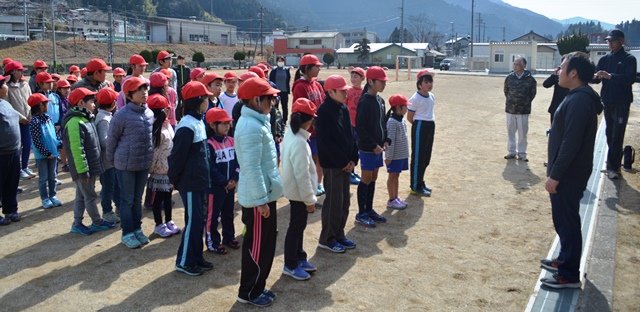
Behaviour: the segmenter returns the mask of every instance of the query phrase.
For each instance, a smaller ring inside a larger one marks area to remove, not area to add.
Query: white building
[[[149,37],[149,41],[155,43],[198,43],[203,44],[234,45],[237,43],[237,31],[236,26],[226,24],[192,20],[179,19],[175,18],[156,17],[150,18],[147,24],[147,32]]]
[[[274,40],[277,39],[286,39],[286,36],[284,30],[276,29],[274,30],[273,30],[272,34],[266,35],[264,40],[264,44],[273,46],[274,44]]]
[[[369,31],[365,28],[362,29],[358,29],[347,31],[342,31],[341,33],[345,40],[345,46],[348,47],[356,43],[361,42],[364,38],[368,39],[369,43],[377,43],[377,33]]]

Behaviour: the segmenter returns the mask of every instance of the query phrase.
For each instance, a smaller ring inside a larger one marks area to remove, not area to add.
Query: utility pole
[[[127,16],[126,5],[124,8],[124,42],[127,43]]]
[[[56,67],[57,59],[56,38],[55,22],[54,7],[54,2],[55,1],[51,0],[51,17],[52,33],[53,53],[53,72],[55,73],[57,66]]]
[[[74,57],[77,57],[77,48],[76,35],[75,18],[75,16],[72,20],[73,35],[74,45]]]
[[[486,42],[485,38],[486,32],[486,22],[483,22],[482,27],[483,25],[482,36],[482,42]]]
[[[113,54],[113,23],[112,10],[112,6],[108,4],[108,54],[108,58],[109,66],[112,66]]]
[[[42,10],[41,26],[42,30],[42,36],[41,40],[45,41],[45,10],[46,6],[45,1],[43,1]]]
[[[506,39],[505,35],[506,29],[504,25],[502,28],[502,40],[504,43]]]
[[[261,57],[264,57],[263,48],[263,18],[264,14],[263,9],[264,9],[261,5],[260,10],[259,16],[260,18],[260,43]]]
[[[23,1],[24,17],[24,35],[25,35],[27,39],[29,39],[28,26],[28,18],[27,11],[26,0]]]
[[[477,42],[480,42],[481,40],[481,27],[482,21],[481,14],[479,11],[478,16],[478,33]]]
[[[471,26],[470,45],[470,52],[469,56],[472,57],[473,57],[473,40],[474,32],[473,34],[474,16],[474,0],[472,0],[471,7]]]
[[[400,46],[403,47],[404,37],[404,0],[402,0],[401,3],[401,18],[400,31],[399,36]]]

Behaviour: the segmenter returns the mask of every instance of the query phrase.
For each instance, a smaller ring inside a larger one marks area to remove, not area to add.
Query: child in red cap
[[[174,55],[167,51],[163,50],[157,54],[156,61],[161,66],[157,68],[152,72],[158,72],[162,70],[171,72],[171,77],[168,77],[169,82],[169,86],[174,89],[174,90],[178,88],[177,83],[177,74],[173,68],[171,67],[172,65]]]
[[[217,96],[221,95],[223,82],[223,77],[214,72],[205,74],[202,82],[207,88],[210,93],[213,93],[209,96],[208,103],[208,109],[212,108],[217,107],[224,109],[224,105]]]
[[[232,116],[232,112],[234,107],[238,101],[237,95],[235,91],[238,83],[238,78],[235,72],[229,71],[224,74],[224,78],[225,92],[221,93],[219,97],[222,102],[224,106],[224,110],[228,113],[229,116]]]
[[[29,81],[29,85],[32,93],[35,93],[40,91],[36,80],[37,76],[37,74],[44,72],[46,73],[48,69],[48,66],[44,61],[40,60],[36,60],[33,65],[33,69],[31,73],[31,76]]]
[[[238,163],[235,156],[234,138],[228,136],[232,120],[230,116],[223,109],[215,107],[208,110],[205,116],[207,126],[210,176],[212,187],[208,189],[207,199],[206,242],[207,249],[212,252],[225,255],[227,251],[223,245],[237,250],[240,246],[239,242],[235,239],[235,232],[233,220],[234,216],[233,212],[235,196],[235,189],[238,179]],[[218,218],[220,218],[222,229],[222,237],[218,231]]]
[[[96,94],[96,100],[98,107],[98,112],[94,121],[97,131],[101,148],[101,160],[105,171],[100,176],[100,182],[102,186],[100,197],[103,214],[103,218],[108,221],[114,223],[119,223],[120,219],[116,213],[119,209],[120,203],[119,188],[116,177],[116,170],[112,162],[106,161],[105,153],[107,149],[106,144],[109,129],[112,118],[115,111],[115,103],[118,93],[110,88],[103,88]]]
[[[116,92],[120,92],[123,80],[126,75],[125,69],[118,67],[113,70],[113,74],[112,75],[114,79],[113,83],[114,89]]]
[[[66,114],[70,107],[69,102],[69,98],[71,83],[67,80],[62,79],[57,82],[56,95],[58,96],[60,105],[60,123],[57,129],[60,138],[64,141],[64,135],[62,135],[62,122]],[[66,172],[70,171],[67,162],[67,156],[63,148],[60,149],[59,165],[60,171]]]
[[[169,106],[168,110],[167,119],[169,123],[174,130],[177,124],[176,115],[177,95],[176,90],[169,86],[169,78],[168,78],[171,73],[167,70],[160,70],[162,71],[152,73],[149,80],[150,82],[149,96],[156,94],[160,94],[168,100]]]
[[[389,101],[391,107],[387,114],[387,121],[386,125],[387,133],[390,143],[385,152],[385,163],[387,167],[388,174],[387,185],[389,199],[387,203],[387,207],[393,209],[405,209],[408,205],[398,197],[399,180],[399,176],[402,171],[408,170],[408,164],[409,150],[406,129],[406,125],[403,118],[407,111],[407,107],[410,103],[405,96],[397,94],[390,96]]]
[[[357,67],[349,69],[351,86],[347,91],[347,97],[346,104],[349,110],[350,117],[353,135],[357,142],[356,121],[357,106],[362,93],[362,84],[365,78],[365,72],[363,68]],[[360,182],[360,177],[355,171],[351,173],[350,180],[351,185],[358,185]]]

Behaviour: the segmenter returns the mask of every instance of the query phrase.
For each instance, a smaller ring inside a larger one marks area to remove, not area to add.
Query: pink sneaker
[[[165,224],[167,229],[173,234],[177,234],[181,232],[180,228],[173,222],[175,221],[169,221]]]

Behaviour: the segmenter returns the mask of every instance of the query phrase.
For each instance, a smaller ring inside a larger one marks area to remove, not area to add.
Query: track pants
[[[410,185],[413,190],[420,190],[425,187],[424,176],[426,169],[430,162],[434,140],[435,128],[435,121],[414,120],[411,130],[411,152],[410,175]]]

